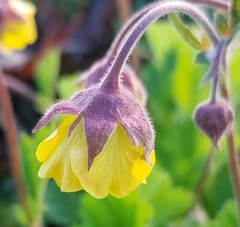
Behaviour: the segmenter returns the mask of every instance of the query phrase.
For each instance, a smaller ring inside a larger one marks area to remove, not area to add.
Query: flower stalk
[[[103,83],[108,84],[112,84],[115,88],[119,86],[119,78],[122,67],[126,61],[133,48],[149,26],[159,18],[165,16],[170,13],[177,12],[185,14],[189,16],[199,24],[205,31],[212,43],[216,44],[218,41],[218,37],[209,21],[204,14],[195,7],[185,2],[179,1],[175,1],[165,2],[161,2],[155,7],[149,10],[149,11],[134,28],[133,30],[126,40],[126,41],[122,46],[117,55]]]
[[[186,2],[194,3],[198,4],[202,4],[208,6],[214,7],[228,11],[229,9],[230,11],[230,1],[227,0],[227,2],[220,0],[186,0]]]
[[[240,167],[238,153],[236,146],[234,130],[234,127],[232,127],[229,133],[226,138],[227,140],[227,145],[228,155],[229,163],[228,161],[231,176],[232,180],[232,184],[236,198],[237,210],[238,223],[240,227]],[[227,85],[223,81],[220,88],[222,97],[227,101],[229,102],[229,91]],[[226,50],[224,56],[222,60],[223,68],[223,72],[226,76],[227,75],[226,56]]]
[[[125,39],[124,37],[126,36],[128,32],[130,32],[134,25],[149,11],[160,4],[161,4],[161,1],[158,0],[158,1],[152,3],[143,8],[132,16],[128,22],[126,23],[125,24],[118,33],[116,37],[111,45],[110,50],[109,48],[108,55],[111,56],[115,56],[116,53],[117,55],[117,50],[118,50]],[[227,3],[222,1],[214,0],[187,0],[186,2],[194,3],[197,4],[201,4],[210,7],[214,7],[227,11],[230,9],[230,5]]]
[[[129,0],[116,0],[117,9],[120,19],[122,23],[126,23],[131,16],[131,4]],[[138,71],[139,71],[140,67],[140,60],[139,55],[137,49],[135,49],[132,54],[131,58],[132,64],[133,65],[135,70]]]
[[[131,30],[138,21],[149,11],[163,3],[159,0],[157,1],[152,3],[143,8],[132,16],[128,21],[121,29],[118,33],[111,46],[107,54],[110,57],[108,58],[112,57],[113,58],[109,59],[109,63],[111,62],[119,49],[124,42],[126,38],[125,37]],[[231,8],[230,7],[229,3],[224,2],[217,0],[187,0],[186,3],[188,2],[196,4],[201,4],[210,7],[214,7],[227,11]]]
[[[216,98],[218,85],[219,78],[220,76],[221,64],[223,57],[225,49],[224,50],[227,40],[224,38],[222,38],[216,45],[216,49],[215,51],[216,53],[213,59],[212,60],[212,64],[208,74],[205,78],[207,80],[213,78],[211,93],[210,101],[211,103],[215,103],[216,102]]]
[[[104,57],[100,60],[94,63],[91,68],[83,73],[82,73],[81,77],[76,83],[76,85],[81,83],[85,83],[85,87],[87,88],[92,85],[95,84],[100,81],[108,70],[114,60],[115,57],[117,56],[127,39],[126,38],[132,31],[135,25],[151,10],[155,7],[156,7],[163,2],[160,1],[156,1],[150,4],[149,4],[140,10],[131,17],[122,27],[113,41],[108,51]],[[189,2],[197,4],[201,4],[204,6],[211,7],[215,7],[224,10],[224,11],[229,10],[229,4],[222,2],[221,1],[219,5],[217,0],[197,1],[191,1],[189,0]],[[125,66],[123,70],[123,72],[127,70]],[[125,78],[123,75],[123,83],[125,82]]]

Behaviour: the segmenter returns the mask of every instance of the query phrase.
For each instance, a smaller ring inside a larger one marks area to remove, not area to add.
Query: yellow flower
[[[90,169],[88,169],[88,156],[86,139],[84,127],[84,117],[82,117],[80,121],[69,137],[68,136],[69,128],[76,118],[76,116],[70,115],[66,115],[55,132],[39,144],[37,151],[37,158],[42,164],[39,173],[39,177],[44,178],[53,178],[64,193],[65,192],[71,192],[81,190],[83,189],[96,198],[102,198],[110,194],[118,198],[125,197],[141,183],[142,183],[149,174],[152,168],[146,161],[141,158],[144,152],[142,146],[134,147],[122,125],[118,123],[106,143],[101,152],[96,156]],[[150,155],[150,160],[154,165],[155,159],[154,150]]]
[[[10,49],[19,50],[24,49],[27,44],[32,44],[36,41],[37,35],[37,31],[34,17],[36,12],[35,6],[32,3],[20,0],[8,0],[8,11],[11,12],[11,15],[16,15],[13,17],[4,18],[1,26],[2,26],[0,34],[0,45],[1,49],[6,50],[12,50]]]
[[[37,158],[42,164],[39,171],[39,176],[43,178],[54,178],[61,190],[67,192],[77,191],[83,189],[93,196],[99,198],[105,197],[109,194],[119,198],[125,197],[139,185],[149,174],[155,161],[154,152],[154,131],[151,122],[144,109],[129,90],[121,85],[115,89],[110,82],[106,84],[98,84],[87,89],[76,93],[68,100],[62,100],[53,105],[41,118],[35,127],[32,131],[33,133],[46,125],[58,114],[64,114],[64,117],[57,130],[48,138],[41,143],[37,150]]]

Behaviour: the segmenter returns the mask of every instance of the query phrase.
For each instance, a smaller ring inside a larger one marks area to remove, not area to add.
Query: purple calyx
[[[58,102],[49,110],[45,114],[33,130],[35,132],[42,127],[51,121],[54,116],[58,114],[68,114],[77,116],[75,120],[69,128],[68,136],[70,136],[73,131],[83,117],[86,140],[88,151],[88,168],[90,169],[95,157],[102,151],[107,141],[118,124],[122,125],[134,147],[142,146],[144,151],[143,158],[145,161],[151,165],[151,161],[148,159],[150,154],[153,149],[154,141],[154,131],[151,123],[145,111],[130,91],[120,84],[119,89],[113,90],[110,87],[109,92],[106,92],[107,86],[102,86],[98,84],[74,95],[68,100]]]
[[[141,103],[142,105],[146,105],[147,97],[147,93],[145,88],[143,84],[134,71],[131,66],[125,63],[122,69],[120,79],[123,85],[131,91],[137,98]],[[94,63],[91,68],[82,74],[80,79],[76,82],[76,85],[83,84],[85,88],[88,88],[97,84],[101,82],[103,79],[108,70],[108,67],[109,61],[105,58],[102,59]]]

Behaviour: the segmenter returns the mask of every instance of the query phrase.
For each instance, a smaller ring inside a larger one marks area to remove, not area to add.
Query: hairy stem
[[[128,21],[128,20],[131,16],[131,1],[129,0],[116,0],[117,10],[118,8],[118,13],[121,19],[122,23],[124,23]],[[131,59],[132,63],[134,67],[135,71],[139,71],[140,65],[140,60],[137,49],[135,49],[132,54]],[[122,41],[120,38],[120,42]]]
[[[160,4],[161,4],[161,0],[156,1],[146,6],[132,16],[128,21],[121,29],[118,33],[118,34],[115,38],[108,52],[108,55],[113,57],[117,54],[117,50],[119,49],[121,45],[125,40],[124,38],[125,36],[141,18],[149,11]],[[222,1],[216,0],[186,0],[186,2],[194,3],[197,4],[201,4],[210,7],[215,7],[226,11],[230,9],[230,4]],[[116,0],[119,1],[121,0]]]
[[[26,198],[26,191],[25,193],[24,183],[20,162],[18,148],[18,143],[16,129],[16,123],[15,123],[10,97],[8,90],[4,84],[4,76],[2,71],[0,69],[0,104],[5,124],[4,126],[5,128],[7,146],[8,146],[9,157],[11,170],[15,181],[16,182],[16,186],[19,198],[22,204],[25,209],[27,215],[28,215],[27,206],[25,196]],[[28,218],[30,219],[30,215]]]
[[[143,8],[131,17],[124,25],[118,33],[113,42],[107,54],[110,58],[109,61],[111,62],[116,54],[117,54],[119,49],[124,42],[126,38],[125,37],[134,26],[149,10],[153,8],[160,3],[159,2],[159,1],[152,3]]]
[[[160,17],[163,17],[170,13],[177,12],[185,14],[189,16],[199,24],[200,24],[202,28],[206,31],[206,33],[211,41],[215,44],[218,42],[218,38],[213,28],[209,21],[204,14],[195,7],[183,1],[176,0],[174,1],[164,2],[160,2],[157,6],[153,8],[142,18],[140,22],[138,22],[118,53],[112,66],[109,72],[106,76],[103,85],[108,83],[108,86],[112,86],[114,88],[118,88],[120,72],[123,65],[126,61],[133,48],[137,42],[144,33],[147,28]]]
[[[211,103],[215,103],[216,101],[216,97],[218,85],[218,83],[220,75],[221,64],[223,61],[223,57],[225,50],[225,46],[227,41],[225,38],[221,38],[215,48],[216,48],[216,54],[214,58],[213,60],[212,58],[212,65],[210,71],[212,73],[208,74],[211,76],[213,75],[214,77],[212,82],[211,97],[210,101]]]
[[[210,103],[216,103],[216,96],[218,84],[219,75],[218,75],[213,79],[212,83],[211,96]]]
[[[226,0],[186,0],[186,2],[189,2],[198,4],[202,4],[208,6],[219,8],[228,11],[226,10],[230,10],[230,2],[231,1],[227,0],[227,3]]]

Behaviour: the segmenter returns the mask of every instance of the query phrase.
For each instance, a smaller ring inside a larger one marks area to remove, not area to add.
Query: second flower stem
[[[229,163],[228,161],[231,176],[232,180],[232,184],[236,199],[237,209],[238,226],[240,226],[240,170],[239,159],[237,150],[235,142],[235,139],[234,128],[232,127],[227,137],[227,143],[228,155]],[[221,82],[221,94],[223,98],[227,101],[229,101],[229,92],[227,86],[225,82]],[[225,51],[222,63],[223,67],[224,74],[226,75],[227,70],[226,67],[226,53]]]

